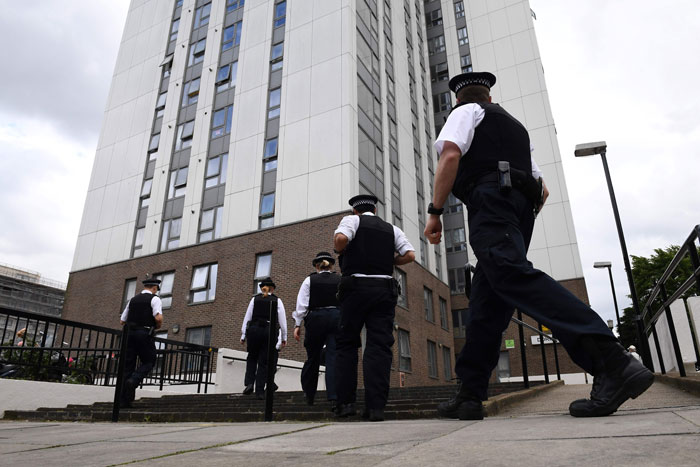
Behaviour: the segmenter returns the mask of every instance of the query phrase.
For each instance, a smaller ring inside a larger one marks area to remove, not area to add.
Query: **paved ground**
[[[364,466],[531,466],[598,466],[697,466],[700,455],[700,398],[658,382],[638,399],[627,403],[616,415],[598,419],[574,419],[565,412],[570,401],[589,392],[591,386],[560,386],[510,408],[499,416],[476,422],[429,420],[374,423],[329,423],[161,424],[55,423],[0,422],[0,465],[61,465],[98,466],[134,464],[161,466],[191,466],[196,464],[211,466]]]

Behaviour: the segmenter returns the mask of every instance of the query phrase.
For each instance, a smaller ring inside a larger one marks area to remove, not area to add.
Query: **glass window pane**
[[[282,56],[283,50],[283,43],[279,43],[281,44],[274,45],[272,48],[270,60],[274,60]]]
[[[217,175],[218,175],[220,167],[220,162],[221,160],[219,156],[215,156],[217,157],[210,158],[207,163],[206,176],[207,177],[211,177]]]
[[[277,154],[277,146],[278,142],[277,138],[273,138],[275,139],[268,140],[266,143],[264,155],[265,158],[273,156]]]
[[[274,217],[266,217],[268,218],[261,219],[260,222],[260,228],[268,228],[274,226]]]
[[[274,212],[274,200],[275,194],[271,193],[263,196],[261,203],[260,215],[265,215],[270,214]]]
[[[212,126],[215,128],[223,126],[225,122],[226,110],[227,109],[220,109],[214,112],[214,114]]]
[[[134,245],[134,247],[141,247],[143,244],[144,235],[145,231],[145,228],[140,228],[136,230]]]
[[[256,256],[256,263],[255,278],[262,278],[270,276],[271,264],[271,254],[264,254]]]
[[[270,69],[271,71],[275,71],[281,69],[283,66],[283,60],[279,59],[281,60],[279,60],[272,64]]]
[[[233,105],[231,105],[227,107],[226,116],[226,123],[225,132],[226,134],[230,134],[232,122],[232,119]]]
[[[269,106],[270,108],[280,106],[281,88],[278,88],[271,91],[270,92],[270,97]]]
[[[231,64],[223,66],[218,70],[216,81],[216,83],[219,83],[228,80],[230,76],[231,68]]]
[[[163,225],[163,229],[161,241],[161,250],[163,250],[167,249],[167,242],[169,234],[170,226],[170,221],[166,221]]]
[[[215,299],[216,291],[217,273],[218,269],[218,265],[216,264],[212,264],[210,268],[211,268],[210,275],[209,300],[213,300]]]
[[[187,180],[188,170],[187,166],[183,168],[179,169],[176,176],[175,187],[180,187],[186,184]]]
[[[167,92],[165,92],[160,94],[156,105],[156,108],[159,109],[164,107],[166,103],[167,97]]]
[[[157,134],[153,135],[152,135],[148,149],[150,153],[150,151],[154,151],[158,149],[159,143],[160,133]]]
[[[221,168],[219,174],[219,183],[224,183],[226,182],[227,162],[228,158],[228,154],[223,154],[221,157]]]
[[[266,161],[264,164],[264,171],[266,172],[277,169],[277,159],[271,159],[273,160]]]
[[[169,297],[165,297],[161,298],[162,306],[162,308],[170,308],[172,305],[172,296],[167,296]]]
[[[198,291],[193,294],[193,298],[192,301],[193,303],[197,303],[206,301],[207,297],[207,292],[205,291]]]
[[[213,233],[212,231],[208,231],[200,234],[199,239],[200,242],[204,242],[209,241],[213,239]]]
[[[278,106],[277,108],[273,109],[268,112],[268,119],[271,119],[276,118],[280,116],[280,109]]]
[[[238,45],[240,44],[242,28],[242,23],[240,22],[235,24],[237,25],[236,32],[234,41],[234,45]]]
[[[174,277],[174,273],[170,273],[162,275],[161,280],[161,288],[160,292],[163,296],[163,294],[171,294],[173,289]]]
[[[220,238],[221,234],[222,220],[223,207],[217,207],[215,210],[214,236],[216,238]]]
[[[201,229],[202,230],[209,230],[213,228],[214,222],[214,211],[215,210],[211,209],[202,212]]]
[[[237,73],[238,64],[239,63],[235,62],[232,65],[231,76],[230,83],[231,87],[236,85]]]
[[[192,284],[191,289],[197,289],[205,287],[206,285],[209,266],[201,266],[195,268],[193,273]]]
[[[182,139],[192,138],[194,126],[194,121],[190,121],[183,124],[182,137]]]
[[[141,195],[142,197],[150,195],[152,186],[153,179],[152,178],[150,179],[144,180],[142,188]]]
[[[180,236],[181,230],[182,218],[178,218],[176,219],[172,219],[171,222],[170,238],[177,238]]]

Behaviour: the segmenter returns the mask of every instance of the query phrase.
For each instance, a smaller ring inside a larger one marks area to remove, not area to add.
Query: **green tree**
[[[632,255],[632,272],[642,313],[657,281],[663,274],[680,249],[680,246],[672,245],[665,249],[655,249],[653,254],[649,257],[637,256]],[[624,346],[634,345],[640,348],[638,340],[634,311],[632,307],[626,307],[623,312],[618,329],[620,339]],[[666,290],[671,295],[694,272],[690,260],[686,255],[674,272],[665,283]],[[650,308],[650,313],[646,316],[645,323],[660,308],[662,301],[659,294]]]

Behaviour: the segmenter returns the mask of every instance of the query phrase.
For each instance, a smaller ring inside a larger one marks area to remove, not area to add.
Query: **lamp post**
[[[618,307],[613,279],[611,271],[611,262],[595,262],[593,266],[595,268],[607,268],[609,275],[610,282],[614,304],[616,314],[618,329],[619,332],[620,318],[619,311]]]
[[[642,351],[642,356],[644,363],[648,368],[652,368],[653,364],[650,358],[650,352],[647,339],[646,340],[638,299],[634,282],[625,240],[612,183],[606,157],[607,144],[602,140],[601,142],[585,143],[576,145],[574,153],[575,157],[582,157],[600,154],[603,165],[612,206],[619,238],[625,268],[629,285],[634,312],[638,338]]]

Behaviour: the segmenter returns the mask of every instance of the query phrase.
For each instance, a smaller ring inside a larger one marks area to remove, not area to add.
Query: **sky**
[[[700,75],[700,27],[700,2],[689,0],[662,2],[631,0],[531,0],[538,40],[567,183],[581,259],[591,305],[605,320],[615,318],[608,272],[592,268],[594,261],[611,261],[617,298],[621,309],[631,304],[615,223],[600,157],[573,158],[575,144],[605,140],[608,160],[629,254],[648,257],[654,249],[682,243],[699,220],[700,93],[695,89]],[[40,272],[43,277],[66,282],[71,265],[106,100],[128,8],[128,0],[29,0],[21,2],[4,2],[0,22],[0,52],[0,174],[0,262]]]

